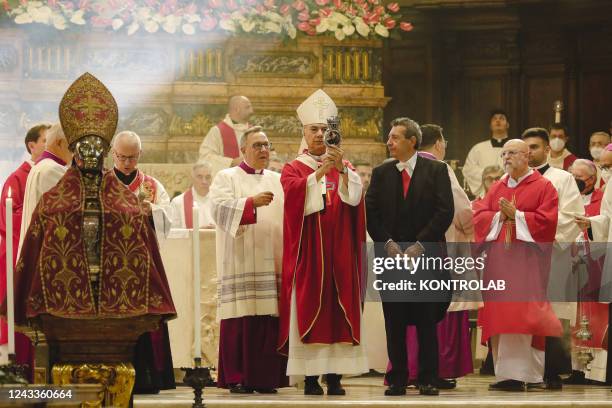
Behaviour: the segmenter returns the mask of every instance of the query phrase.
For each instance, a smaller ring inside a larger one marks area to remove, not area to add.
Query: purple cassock
[[[255,389],[274,389],[288,386],[288,379],[286,375],[287,357],[279,354],[276,349],[278,338],[278,329],[279,321],[278,317],[266,315],[262,316],[248,316],[221,320],[220,325],[218,378],[218,387],[225,388],[238,384]]]
[[[437,325],[439,360],[438,374],[440,378],[451,379],[462,377],[473,372],[473,368],[469,324],[469,311],[448,312],[444,318]],[[410,380],[416,380],[418,375],[418,353],[419,349],[415,326],[407,326],[407,333],[406,342],[408,361],[407,361],[409,377]],[[389,362],[387,372],[392,367]]]

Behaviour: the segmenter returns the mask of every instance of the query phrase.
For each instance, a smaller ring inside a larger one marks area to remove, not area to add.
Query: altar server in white
[[[571,252],[571,244],[581,235],[581,230],[575,222],[575,216],[584,216],[584,205],[574,177],[569,172],[550,166],[547,161],[550,150],[548,131],[543,128],[529,128],[523,132],[522,137],[529,147],[529,166],[537,170],[553,184],[558,194],[558,220],[557,224],[549,277],[548,292],[549,299],[557,316],[562,322],[567,331],[569,325],[566,321],[573,321],[576,314],[576,303],[567,301],[574,298],[577,291],[576,279],[572,273]],[[546,358],[544,380],[548,389],[560,389],[562,385],[560,374],[569,374],[571,370],[571,360],[568,347],[564,346],[560,337],[547,337],[546,342]]]
[[[187,191],[172,199],[171,203],[172,217],[172,228],[185,229],[189,229],[193,228],[193,213],[192,209],[195,202],[199,208],[199,222],[200,228],[214,228],[214,221],[211,214],[210,207],[210,198],[209,191],[212,179],[211,172],[211,166],[206,163],[197,163],[192,168],[192,184]]]
[[[276,341],[278,334],[278,288],[282,266],[283,218],[284,194],[278,173],[267,170],[270,151],[270,142],[260,126],[247,129],[241,139],[241,152],[244,159],[238,166],[220,171],[215,177],[209,193],[211,202],[213,218],[216,224],[216,239],[218,286],[218,299],[217,318],[220,322],[218,385],[223,388],[229,388],[231,393],[275,393],[277,388],[287,385],[286,368],[287,359],[276,352]]]
[[[478,143],[471,148],[468,154],[462,171],[464,178],[467,182],[471,192],[477,197],[482,197],[484,192],[481,185],[482,173],[485,167],[495,165],[502,166],[502,161],[500,155],[504,144],[508,139],[508,134],[509,124],[506,113],[502,110],[493,110],[490,116],[490,121],[491,139]]]

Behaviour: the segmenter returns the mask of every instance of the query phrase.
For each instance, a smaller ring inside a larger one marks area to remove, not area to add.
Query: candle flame
[[[10,186],[9,185],[8,194],[8,198],[11,198],[12,190]]]

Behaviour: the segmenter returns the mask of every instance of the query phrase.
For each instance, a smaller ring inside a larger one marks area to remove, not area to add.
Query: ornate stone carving
[[[125,119],[121,121],[120,128],[123,129],[131,130],[141,135],[163,135],[168,131],[169,121],[169,116],[162,108],[142,108],[144,109],[139,109],[127,115]]]
[[[10,72],[14,70],[18,65],[18,55],[17,51],[13,46],[9,45],[0,45],[0,72]]]
[[[253,116],[250,121],[254,124],[261,126],[269,137],[277,136],[289,137],[294,136],[298,137],[301,133],[302,126],[295,114],[295,112],[283,112],[277,113],[258,113]]]
[[[86,70],[98,73],[103,73],[117,79],[151,77],[158,77],[165,76],[172,68],[164,49],[95,49],[86,49],[83,54],[83,58],[81,62],[82,67]]]
[[[376,84],[381,82],[382,74],[382,55],[379,49],[355,47],[323,47],[323,76],[326,83],[368,84]]]
[[[235,73],[241,76],[261,76],[284,77],[311,78],[316,74],[318,60],[312,53],[261,53],[248,53],[233,55],[231,65],[231,70]]]
[[[225,116],[226,106],[222,105],[175,105],[173,108],[174,113],[171,118],[168,133],[173,136],[190,136],[194,135],[201,136],[205,136],[211,127],[220,121]]]
[[[341,121],[341,129],[342,133],[345,137],[375,140],[379,140],[382,128],[382,120],[383,114],[382,109],[374,108],[341,108],[339,113]]]

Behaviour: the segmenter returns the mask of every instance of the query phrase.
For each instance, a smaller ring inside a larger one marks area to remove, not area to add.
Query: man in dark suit
[[[408,118],[398,118],[393,121],[387,145],[394,160],[386,162],[374,169],[369,189],[366,195],[367,229],[374,242],[378,244],[376,256],[424,258],[445,256],[445,233],[452,221],[454,212],[452,191],[446,165],[442,162],[418,157],[417,152],[422,136],[418,123]],[[400,293],[394,291],[381,292],[387,339],[387,350],[392,367],[386,377],[389,386],[384,395],[402,395],[406,393],[407,375],[406,325],[416,325],[419,345],[419,369],[418,378],[420,395],[439,395],[435,383],[438,376],[438,344],[435,324],[443,318],[450,300],[450,293],[406,291]],[[384,271],[382,279],[395,282],[405,279],[418,281],[422,279],[444,280],[449,278],[448,270],[434,268],[415,271],[402,270]]]

